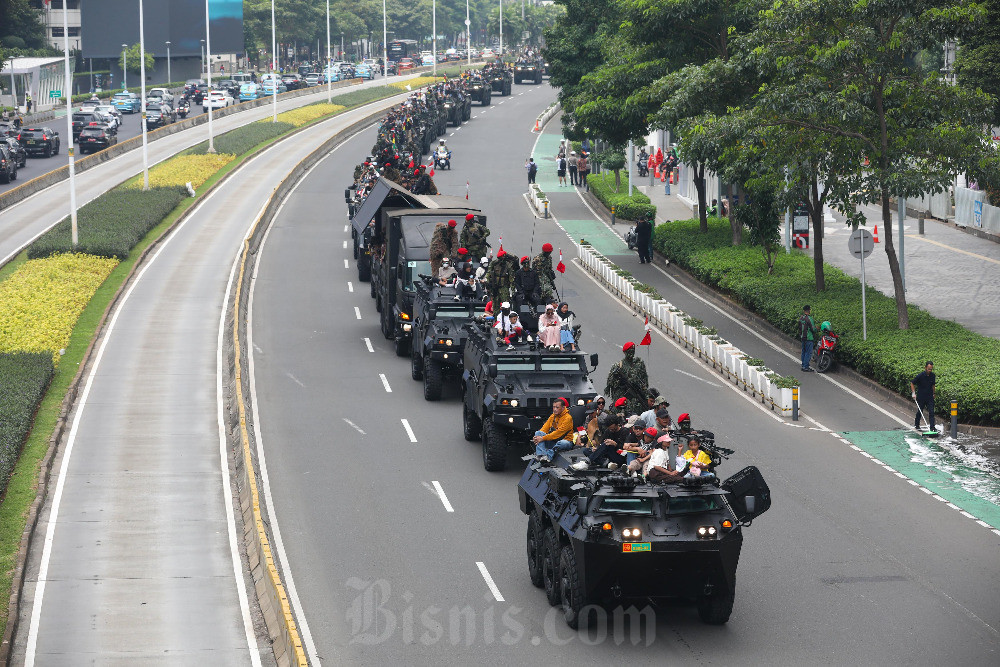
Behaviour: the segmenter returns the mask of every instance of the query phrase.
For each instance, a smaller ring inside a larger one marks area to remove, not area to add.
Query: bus
[[[403,58],[409,57],[412,58],[417,58],[418,54],[417,44],[416,40],[410,39],[401,39],[388,42],[388,59],[393,62],[397,62]]]

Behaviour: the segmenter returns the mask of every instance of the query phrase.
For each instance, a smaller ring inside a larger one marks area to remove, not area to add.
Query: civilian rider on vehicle
[[[556,452],[571,449],[572,445],[568,438],[571,434],[573,429],[573,421],[568,411],[569,401],[562,397],[553,400],[552,413],[540,430],[536,432],[533,441],[536,446],[535,454],[542,462],[551,462]]]

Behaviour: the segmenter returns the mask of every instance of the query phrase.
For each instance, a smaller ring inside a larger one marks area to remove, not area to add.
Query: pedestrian
[[[636,240],[640,264],[651,263],[650,247],[652,234],[652,224],[647,215],[643,214],[636,225]]]
[[[566,182],[567,160],[564,154],[560,154],[556,161],[558,178],[560,187],[566,186]]]
[[[570,181],[573,186],[579,185],[578,178],[578,164],[579,158],[577,155],[576,151],[571,151],[570,156],[567,161],[570,177]]]
[[[30,94],[26,94],[26,115],[30,115],[31,114],[32,104],[32,99]]]
[[[525,168],[527,172],[529,184],[534,184],[537,173],[537,163],[534,162],[533,158],[529,157],[525,164]]]
[[[579,158],[577,165],[578,171],[578,181],[580,185],[585,187],[585,190],[589,192],[589,184],[587,181],[587,177],[589,174],[589,163],[587,159],[587,154],[583,153]]]
[[[815,323],[811,315],[811,308],[808,304],[803,307],[803,313],[798,320],[799,330],[799,335],[801,342],[801,370],[804,372],[815,372],[810,366],[811,358],[815,341],[816,330]]]
[[[912,396],[919,408],[915,417],[915,428],[920,429],[921,410],[926,409],[930,432],[936,432],[935,424],[934,403],[936,388],[936,377],[933,363],[928,361],[923,372],[914,377],[910,384]]]

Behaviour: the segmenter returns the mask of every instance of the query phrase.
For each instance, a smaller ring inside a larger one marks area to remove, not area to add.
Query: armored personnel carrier
[[[471,101],[468,96],[456,90],[449,90],[446,94],[444,100],[444,108],[448,122],[457,127],[464,121],[471,117]]]
[[[544,64],[540,59],[530,58],[524,58],[517,61],[514,68],[513,80],[515,84],[527,83],[542,84]]]
[[[492,92],[492,85],[487,81],[478,72],[468,79],[467,83],[469,95],[472,100],[479,102],[481,106],[488,106],[491,104]]]
[[[534,433],[540,429],[551,413],[553,401],[561,397],[569,400],[571,412],[592,400],[597,394],[589,375],[598,364],[598,354],[590,354],[589,361],[583,353],[547,351],[533,340],[510,349],[487,324],[477,322],[466,326],[469,333],[463,357],[464,370],[462,377],[464,437],[471,442],[482,438],[484,468],[489,471],[500,471],[505,469],[509,447],[517,447],[527,451]]]
[[[513,77],[509,68],[501,64],[496,64],[488,67],[483,70],[491,85],[492,92],[500,94],[502,96],[506,96],[510,95],[512,91]]]
[[[685,598],[695,601],[700,618],[707,624],[724,624],[729,620],[734,604],[736,571],[743,539],[742,528],[770,507],[770,492],[757,468],[749,466],[720,484],[715,476],[684,479],[676,483],[652,483],[603,468],[576,471],[571,465],[583,459],[586,450],[579,448],[558,453],[551,463],[531,461],[517,486],[521,511],[528,517],[527,548],[529,578],[535,586],[543,587],[550,604],[560,606],[567,624],[574,629],[587,623],[587,605],[615,605],[667,598]],[[713,459],[713,468],[720,455],[706,447]]]
[[[414,380],[422,380],[425,400],[440,400],[445,380],[459,380],[462,374],[464,349],[469,335],[466,326],[476,319],[486,316],[482,300],[462,299],[455,287],[438,285],[427,276],[422,281],[415,284],[413,331],[411,357],[411,375]]]

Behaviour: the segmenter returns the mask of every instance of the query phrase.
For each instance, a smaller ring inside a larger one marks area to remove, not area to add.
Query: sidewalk
[[[919,306],[937,317],[955,321],[983,335],[1000,338],[1000,277],[1000,244],[974,236],[933,220],[925,221],[925,235],[918,235],[918,221],[908,216],[904,221],[904,239],[900,240],[894,211],[892,232],[897,253],[903,263],[908,302]],[[877,225],[881,242],[866,262],[866,279],[869,285],[890,296],[893,292],[885,246],[886,231],[881,223],[881,210],[870,206],[864,208],[870,231]],[[860,262],[850,255],[847,247],[849,229],[838,215],[837,222],[825,224],[824,237],[824,259],[826,263],[836,266],[849,275],[860,278]],[[692,218],[691,210],[675,195],[665,195],[662,186],[641,187],[657,208],[657,222]]]

